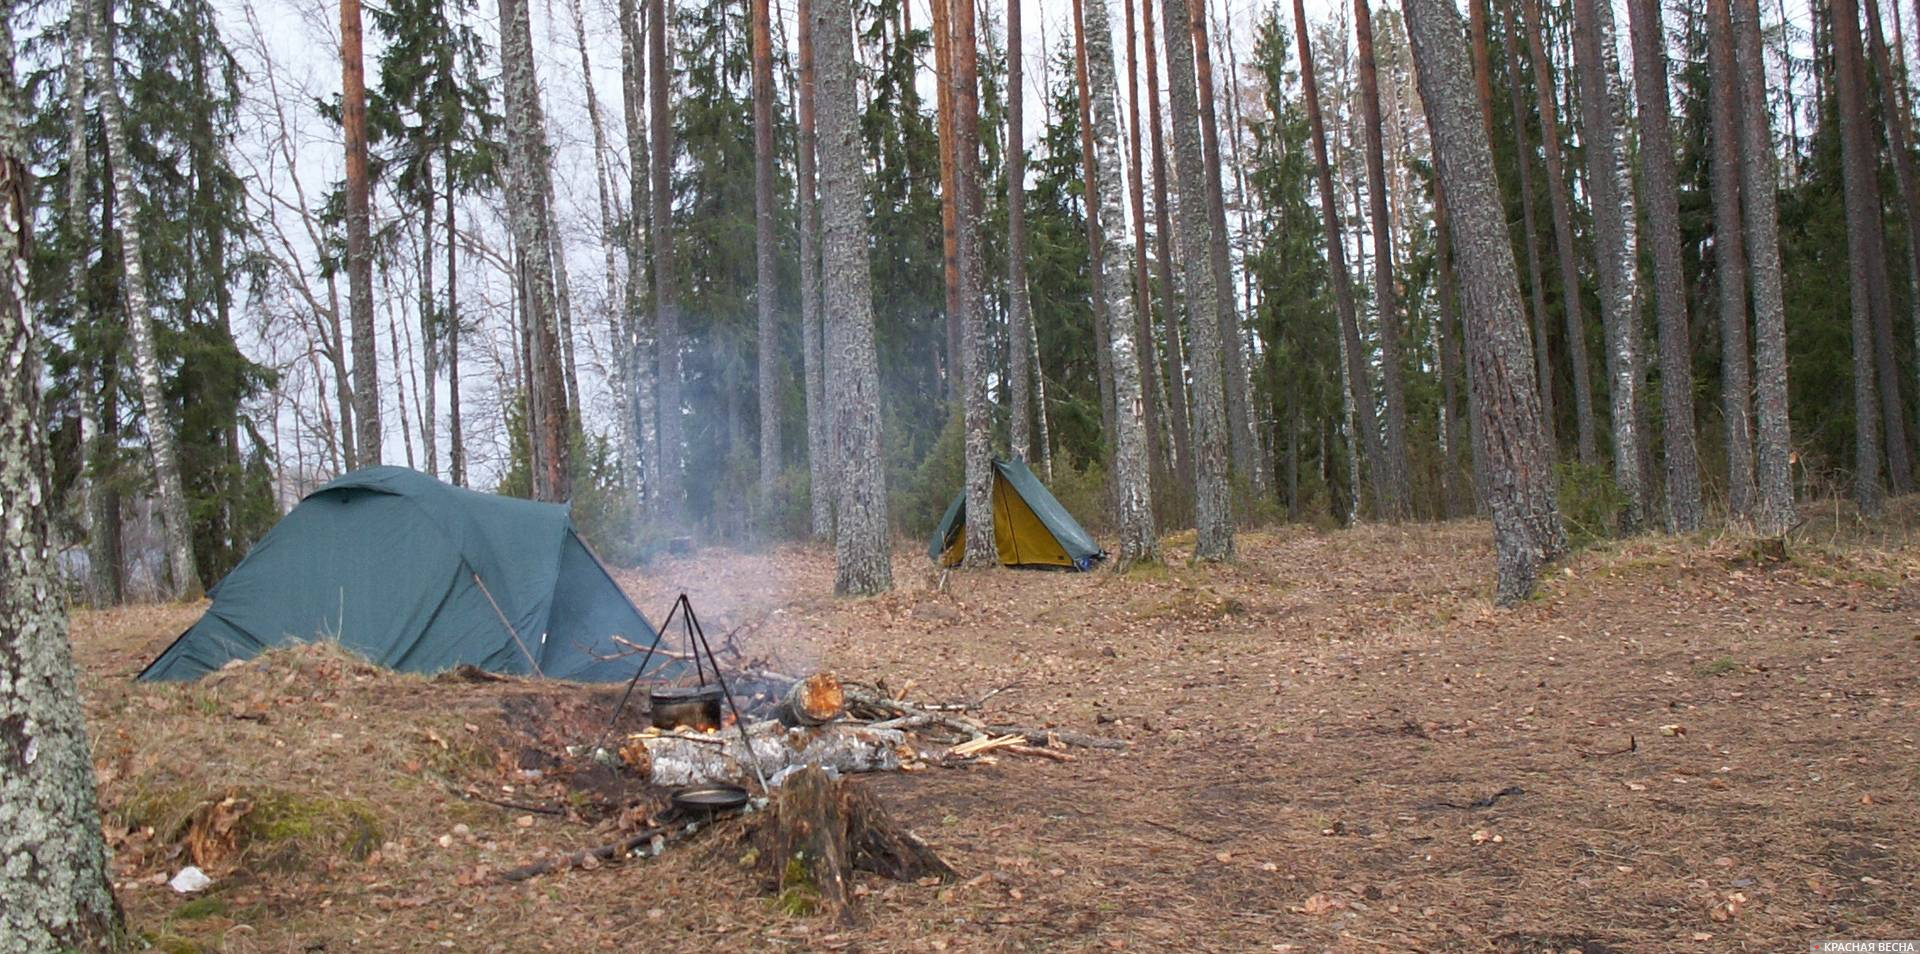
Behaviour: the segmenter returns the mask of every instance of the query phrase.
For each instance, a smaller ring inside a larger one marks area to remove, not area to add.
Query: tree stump
[[[781,909],[793,914],[825,913],[843,921],[851,921],[850,894],[853,871],[864,870],[903,882],[931,876],[947,881],[955,872],[928,846],[898,824],[870,792],[846,780],[835,781],[818,767],[807,767],[788,777],[756,837],[761,864],[773,882]]]

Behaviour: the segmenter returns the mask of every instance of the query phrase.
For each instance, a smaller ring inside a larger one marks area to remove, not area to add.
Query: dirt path
[[[903,550],[896,594],[855,603],[830,599],[830,554],[796,547],[671,561],[621,579],[650,614],[685,588],[714,631],[735,631],[749,651],[914,688],[916,698],[972,698],[997,687],[991,715],[1133,739],[1131,751],[1058,763],[1026,759],[868,780],[968,881],[952,887],[863,883],[862,924],[850,929],[776,913],[719,831],[650,863],[500,886],[487,875],[549,848],[593,841],[584,825],[464,800],[434,778],[527,779],[488,745],[519,698],[533,700],[555,742],[604,711],[586,696],[538,687],[450,685],[333,665],[244,674],[210,687],[135,689],[122,678],[193,615],[179,608],[81,616],[75,628],[129,911],[152,935],[234,951],[337,950],[851,949],[856,950],[1784,950],[1818,937],[1909,937],[1920,902],[1920,551],[1904,539],[1846,552],[1809,547],[1790,564],[1756,566],[1732,543],[1641,540],[1581,554],[1528,606],[1497,612],[1487,603],[1490,548],[1481,527],[1457,526],[1244,534],[1236,566],[1112,575],[997,571],[940,579]],[[356,850],[350,825],[311,805],[287,811],[296,858],[251,848],[220,892],[193,911],[151,878],[183,862],[143,829],[192,796],[237,787],[365,808],[379,832]]]

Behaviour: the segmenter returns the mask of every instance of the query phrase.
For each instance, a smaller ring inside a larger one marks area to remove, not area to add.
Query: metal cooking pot
[[[668,730],[684,727],[705,731],[719,729],[721,722],[723,696],[719,686],[699,686],[695,687],[663,687],[650,690],[651,722],[657,729]]]

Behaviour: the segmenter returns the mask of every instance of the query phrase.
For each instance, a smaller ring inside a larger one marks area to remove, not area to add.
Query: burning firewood
[[[795,682],[786,692],[779,710],[780,721],[789,726],[819,726],[837,718],[845,712],[845,694],[838,678],[832,672],[819,672]]]
[[[794,913],[826,913],[843,920],[851,920],[851,883],[855,869],[872,872],[902,882],[931,876],[948,881],[955,873],[927,844],[899,825],[868,790],[845,780],[835,781],[818,767],[806,767],[789,777],[756,835],[760,866],[775,886],[782,907]]]
[[[790,728],[771,721],[751,724],[745,732],[752,745],[751,757],[761,773],[772,779],[793,766],[819,766],[843,773],[898,770],[906,740],[902,732],[848,724]],[[650,781],[657,785],[671,786],[712,782],[744,783],[754,778],[745,743],[734,730],[713,734],[683,733],[636,736],[634,740],[647,751]]]

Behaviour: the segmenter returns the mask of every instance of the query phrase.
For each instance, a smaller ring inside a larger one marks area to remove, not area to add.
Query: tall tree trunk
[[[605,278],[604,301],[600,310],[607,325],[609,342],[619,343],[626,338],[619,277],[618,232],[619,200],[615,191],[609,160],[609,146],[595,86],[583,16],[579,0],[569,0],[567,7],[580,60],[585,102],[593,146],[593,163]],[[631,365],[625,354],[616,357],[610,370],[611,383],[620,391],[617,406],[629,411]],[[575,415],[576,427],[585,412],[585,399],[580,393],[573,353],[572,336],[568,335],[568,357],[570,405]],[[564,279],[564,262],[556,249],[556,273]],[[622,442],[631,435],[631,427],[622,426],[619,433]],[[622,458],[630,459],[634,455],[627,453]]]
[[[1208,211],[1201,114],[1197,98],[1191,5],[1175,0],[1167,8],[1164,27],[1175,164],[1180,192],[1177,234],[1187,282],[1186,300],[1192,337],[1195,485],[1196,561],[1229,560],[1233,554],[1232,501],[1228,482],[1229,426],[1224,401],[1225,356],[1217,295],[1232,293],[1217,286],[1215,269],[1209,266],[1215,225]]]
[[[640,502],[644,507],[659,500],[661,467],[657,407],[658,364],[655,356],[654,314],[649,305],[649,230],[651,198],[651,171],[646,114],[646,15],[635,0],[620,0],[617,9],[621,20],[623,97],[629,165],[629,219],[626,241],[628,280],[625,292],[624,362],[630,374],[623,391],[631,458],[628,464]]]
[[[1920,335],[1920,180],[1917,176],[1909,137],[1911,118],[1900,83],[1889,56],[1878,9],[1878,0],[1864,0],[1868,26],[1867,39],[1874,77],[1878,78],[1882,113],[1896,174],[1895,181],[1903,213],[1900,217],[1905,227],[1911,315],[1916,331]],[[1876,323],[1876,354],[1886,426],[1890,484],[1895,494],[1912,493],[1914,486],[1901,386],[1891,306]]]
[[[1486,489],[1494,523],[1499,567],[1497,602],[1510,605],[1530,596],[1542,564],[1565,550],[1566,543],[1558,515],[1550,446],[1546,444],[1514,259],[1495,179],[1488,139],[1473,114],[1470,69],[1459,42],[1463,24],[1448,0],[1406,0],[1405,11],[1418,80],[1432,135],[1439,185],[1446,197],[1465,304],[1466,351],[1477,426],[1475,440],[1485,450],[1489,483]]]
[[[966,566],[978,567],[995,565],[999,560],[993,532],[992,492],[994,481],[991,406],[988,393],[988,342],[985,323],[984,200],[981,178],[981,142],[978,75],[977,18],[973,0],[953,0],[950,27],[952,51],[956,205],[956,250],[959,268],[961,329],[960,374],[962,379],[967,509]]]
[[[53,508],[40,394],[40,342],[27,282],[33,202],[26,142],[22,132],[23,103],[14,83],[13,3],[0,6],[0,190],[0,374],[0,495],[7,512],[0,524],[0,767],[0,881],[4,881],[5,901],[0,903],[0,950],[119,950],[123,939],[121,915],[113,895],[89,747],[68,635],[61,585],[52,558],[49,511]],[[101,98],[117,112],[118,96],[110,68],[100,70]],[[110,58],[103,41],[95,42],[96,62]],[[109,35],[95,24],[94,37]],[[153,421],[164,432],[165,418]]]
[[[1469,16],[1468,25],[1472,55],[1472,65],[1477,103],[1486,136],[1490,144],[1497,140],[1497,127],[1493,105],[1492,84],[1492,67],[1490,55],[1490,14],[1488,0],[1469,0]]]
[[[575,327],[572,314],[572,298],[564,238],[560,225],[558,204],[553,182],[551,150],[544,150],[547,157],[541,176],[540,208],[548,238],[547,255],[537,260],[549,268],[553,287],[553,313],[555,317],[559,378],[562,383],[559,408],[564,412],[581,405],[575,354]],[[562,413],[557,425],[562,441],[571,439],[571,414]],[[541,133],[544,146],[544,118],[542,118]]]
[[[1152,505],[1146,431],[1147,421],[1138,354],[1134,342],[1136,321],[1128,264],[1133,257],[1125,239],[1125,213],[1115,61],[1107,0],[1082,0],[1087,38],[1086,57],[1093,98],[1098,194],[1089,200],[1100,204],[1100,222],[1109,223],[1102,240],[1101,294],[1107,299],[1115,400],[1115,424],[1112,473],[1118,509],[1121,543],[1115,568],[1123,569],[1135,563],[1158,559],[1158,543]]]
[[[158,509],[161,517],[172,594],[179,600],[198,600],[205,592],[193,557],[191,525],[171,415],[164,395],[145,272],[143,239],[134,184],[124,108],[118,84],[104,0],[96,0],[90,8],[93,59],[107,141],[116,204],[121,214],[119,228],[128,336],[144,414]]]
[[[534,450],[533,498],[558,502],[571,498],[569,403],[565,375],[564,350],[556,327],[555,245],[551,231],[551,160],[545,136],[526,0],[500,0],[509,227],[522,263],[520,271],[524,316],[529,342],[530,404]]]
[[[1105,236],[1098,199],[1097,168],[1092,111],[1092,94],[1088,66],[1082,0],[1073,0],[1072,10],[1075,44],[1076,81],[1086,222],[1090,255],[1090,270],[1093,280],[1092,308],[1097,384],[1099,389],[1102,435],[1110,460],[1116,428],[1109,306],[1105,296],[1100,290],[1104,285],[1102,274],[1105,258],[1103,251]]]
[[[1550,207],[1562,288],[1562,303],[1566,326],[1568,362],[1571,366],[1575,404],[1577,457],[1582,464],[1593,466],[1599,463],[1593,393],[1587,349],[1578,254],[1575,247],[1568,173],[1562,161],[1561,136],[1554,94],[1555,80],[1553,64],[1547,55],[1540,12],[1540,0],[1520,0],[1533,68]]]
[[[1754,517],[1756,493],[1752,442],[1751,383],[1747,293],[1746,252],[1741,209],[1740,160],[1740,110],[1729,0],[1709,0],[1709,97],[1714,266],[1718,298],[1721,345],[1721,399],[1727,449],[1729,521],[1747,526]]]
[[[1411,485],[1402,364],[1399,342],[1399,306],[1393,278],[1393,256],[1386,190],[1381,114],[1371,17],[1367,0],[1353,0],[1358,48],[1370,214],[1369,230],[1374,248],[1374,283],[1381,351],[1383,394],[1386,415],[1384,456],[1376,462],[1386,469],[1380,514],[1390,521],[1411,517]]]
[[[99,390],[88,358],[80,363],[81,387],[74,400],[80,411],[83,503],[88,522],[87,600],[95,609],[116,606],[120,599],[117,573],[119,528],[114,509],[105,505],[112,492],[105,484],[112,452],[97,411]],[[69,129],[65,228],[75,240],[88,234],[86,203],[88,173],[86,105],[86,65],[90,35],[86,0],[77,0],[69,11],[65,74],[67,88]],[[74,310],[72,321],[77,325],[99,320],[88,312],[84,293],[88,255],[71,254],[67,279]],[[0,117],[0,122],[17,123],[18,116]],[[11,68],[11,51],[4,68]],[[5,92],[12,95],[10,83]]]
[[[1606,335],[1615,482],[1626,504],[1620,516],[1621,530],[1629,535],[1644,529],[1648,510],[1648,490],[1641,479],[1642,434],[1639,427],[1639,388],[1641,377],[1637,233],[1633,182],[1622,137],[1626,124],[1611,5],[1603,0],[1574,0],[1574,52],[1580,84],[1581,131],[1586,147],[1587,180],[1594,220],[1596,270],[1601,290],[1601,312]]]
[[[1006,5],[1007,89],[1006,135],[1007,139],[1008,292],[1009,390],[1011,456],[1024,461],[1032,450],[1031,426],[1033,378],[1038,369],[1031,366],[1026,342],[1032,317],[1027,275],[1028,244],[1025,212],[1024,61],[1020,0],[1008,0]]]
[[[1855,495],[1863,515],[1878,516],[1882,506],[1879,384],[1876,380],[1875,327],[1886,296],[1882,223],[1883,210],[1877,177],[1879,164],[1869,129],[1857,8],[1853,0],[1833,0],[1831,25],[1835,51],[1834,66],[1844,173],[1855,405]]]
[[[417,389],[423,404],[420,420],[426,471],[431,476],[438,477],[438,410],[437,406],[440,353],[440,318],[436,315],[437,297],[434,280],[434,236],[437,195],[432,184],[432,167],[429,161],[422,164],[426,181],[422,185],[420,260],[420,289],[421,295],[419,323],[422,340],[422,371],[426,385]],[[447,242],[452,243],[453,237],[449,234]]]
[[[341,120],[345,145],[345,221],[347,236],[347,273],[349,288],[349,320],[353,341],[353,387],[358,467],[378,466],[381,462],[383,435],[372,282],[372,251],[370,233],[370,184],[364,67],[362,52],[361,0],[340,0],[342,78]]]
[[[811,11],[819,97],[817,123],[820,172],[827,398],[836,462],[836,593],[866,596],[891,589],[886,489],[880,430],[880,392],[874,334],[866,209],[868,178],[862,160],[849,0],[813,0]]]
[[[674,260],[671,180],[675,154],[670,99],[667,29],[665,0],[650,0],[648,10],[648,92],[650,99],[651,248],[653,260],[655,331],[658,370],[656,380],[660,504],[675,521],[682,516],[683,454],[681,335]]]
[[[462,337],[462,324],[458,302],[456,208],[453,178],[448,176],[444,208],[446,236],[447,282],[447,305],[445,332],[447,340],[447,365],[449,388],[449,480],[456,486],[465,487],[467,482],[460,376],[460,344]],[[449,143],[445,157],[450,163],[452,150]]]
[[[1302,95],[1306,101],[1315,158],[1331,285],[1334,290],[1344,351],[1343,360],[1353,415],[1357,418],[1358,440],[1354,442],[1356,452],[1363,446],[1369,463],[1377,504],[1383,516],[1397,513],[1379,432],[1375,413],[1374,394],[1367,365],[1367,354],[1359,334],[1356,308],[1351,289],[1324,122],[1319,99],[1318,80],[1308,39],[1303,0],[1294,0],[1296,41],[1300,52]],[[1358,515],[1359,488],[1356,483],[1354,513]]]
[[[1509,103],[1513,117],[1517,175],[1522,211],[1523,244],[1526,256],[1531,326],[1544,429],[1549,447],[1557,450],[1556,409],[1553,388],[1554,375],[1545,297],[1544,272],[1540,256],[1538,222],[1533,180],[1533,150],[1527,130],[1525,101],[1516,33],[1519,26],[1510,3],[1502,35],[1502,48],[1507,63]]]
[[[953,35],[954,0],[929,0],[931,8],[935,66],[937,141],[940,157],[943,266],[947,346],[946,353],[949,397],[957,404],[964,400],[961,353],[962,298],[958,244],[958,213],[959,189],[957,178],[954,108],[953,54],[955,45]]]
[[[1670,114],[1664,32],[1658,0],[1631,0],[1628,6],[1641,139],[1640,152],[1648,228],[1652,243],[1663,405],[1666,493],[1669,531],[1687,534],[1698,529],[1703,519],[1698,455],[1694,428],[1692,362]]]
[[[1122,0],[1127,43],[1128,123],[1128,194],[1133,230],[1135,300],[1134,304],[1135,324],[1133,335],[1147,420],[1146,433],[1147,456],[1156,501],[1164,495],[1169,470],[1163,425],[1168,414],[1165,393],[1160,389],[1157,354],[1153,341],[1153,293],[1147,258],[1147,232],[1145,222],[1144,179],[1138,63],[1135,51],[1137,33],[1133,0]]]
[[[1148,118],[1153,177],[1155,253],[1162,306],[1165,344],[1161,378],[1169,398],[1172,430],[1179,483],[1191,493],[1193,476],[1197,472],[1191,445],[1192,435],[1181,322],[1183,306],[1175,282],[1168,168],[1159,93],[1158,58],[1155,41],[1154,0],[1139,0],[1142,17],[1142,32],[1147,80]],[[1151,335],[1142,340],[1151,344]]]
[[[1228,227],[1225,213],[1221,155],[1210,45],[1208,37],[1206,0],[1186,0],[1197,79],[1197,93],[1205,175],[1205,192],[1209,222],[1208,262],[1213,274],[1215,308],[1218,322],[1232,470],[1246,480],[1255,498],[1263,498],[1271,491],[1271,481],[1263,468],[1251,421],[1251,403],[1248,397],[1248,370],[1228,243]]]
[[[773,65],[769,0],[753,0],[753,109],[755,133],[756,298],[758,340],[757,377],[760,442],[760,487],[763,509],[773,505],[782,468],[780,388],[780,330],[776,312],[777,274],[777,250],[774,225],[775,214],[773,136]]]
[[[813,539],[824,540],[833,536],[833,501],[835,465],[831,455],[829,408],[825,401],[824,362],[821,321],[820,225],[816,186],[815,81],[811,0],[798,0],[798,156],[797,160],[801,310],[804,384],[807,401],[811,528]]]
[[[1436,188],[1434,215],[1437,248],[1439,320],[1435,330],[1435,343],[1441,380],[1441,402],[1439,425],[1442,438],[1442,492],[1446,518],[1458,516],[1468,511],[1461,492],[1460,447],[1463,439],[1458,397],[1458,382],[1461,378],[1460,329],[1457,300],[1458,285],[1456,281],[1450,219],[1440,190]],[[1475,480],[1475,494],[1483,483]],[[1543,413],[1543,439],[1546,432]]]

